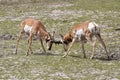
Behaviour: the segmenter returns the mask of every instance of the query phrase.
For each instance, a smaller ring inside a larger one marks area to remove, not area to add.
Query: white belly
[[[24,30],[26,33],[30,33],[32,29],[32,27],[27,25],[25,25]]]

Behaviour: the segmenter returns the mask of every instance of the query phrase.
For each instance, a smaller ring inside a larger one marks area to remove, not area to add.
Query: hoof
[[[94,59],[92,58],[94,57],[90,57],[90,60]]]
[[[108,55],[108,61],[110,61],[110,57]]]
[[[26,56],[28,56],[29,55],[27,51]]]
[[[84,58],[87,58],[85,55]]]
[[[15,55],[17,55],[17,49],[15,52]]]
[[[30,53],[33,54],[33,52]]]
[[[64,58],[67,56],[65,55],[61,56]]]
[[[14,54],[17,55],[17,53]]]

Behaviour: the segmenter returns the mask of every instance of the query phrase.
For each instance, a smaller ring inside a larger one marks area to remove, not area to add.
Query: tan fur
[[[32,40],[32,38],[35,34],[39,39],[41,43],[42,48],[46,54],[46,51],[43,45],[43,39],[47,41],[50,40],[50,36],[48,32],[46,30],[43,24],[39,21],[38,20],[29,18],[30,19],[25,19],[25,20],[21,22],[21,27],[20,34],[18,38],[16,48],[16,52],[15,52],[17,55],[17,52],[19,41],[21,38],[23,34],[24,33],[25,33],[24,29],[25,25],[29,25],[27,26],[32,27],[31,31],[28,33],[27,34],[29,35],[28,40],[28,50],[26,55],[30,54],[29,53],[30,50],[32,54],[33,52],[31,48]]]
[[[72,28],[69,33],[68,32],[65,36],[64,34],[64,39],[65,41],[73,38],[74,36],[74,32],[79,29],[83,29],[86,35],[88,36],[90,35],[90,32],[88,29],[88,25],[90,22],[91,21],[87,21],[81,24],[78,24],[73,27]],[[89,34],[89,35],[88,35],[88,34]]]
[[[81,40],[82,41],[80,41],[82,45],[82,49],[84,56],[85,59],[86,57],[86,56],[84,48],[84,42],[86,42],[86,40],[91,43],[92,47],[93,45],[93,50],[92,54],[90,58],[91,59],[94,57],[95,49],[96,46],[95,45],[96,41],[93,41],[92,39],[94,35],[100,42],[105,50],[105,51],[107,55],[109,60],[109,58],[108,53],[105,45],[101,37],[100,32],[94,33],[90,32],[90,29],[89,31],[88,26],[91,21],[86,21],[80,24],[78,24],[71,28],[71,30],[64,36],[63,37],[63,41],[62,39],[64,45],[64,43],[67,42],[68,42],[66,46],[65,44],[64,47],[66,50],[67,48],[66,47],[68,46],[68,50],[67,51],[63,57],[67,56],[72,46],[76,41],[77,38],[76,38],[74,33],[78,30],[83,29],[84,35],[82,35]],[[97,30],[97,28],[100,29],[95,25],[94,29]],[[71,45],[68,45],[69,43]],[[67,41],[70,40],[72,41]]]

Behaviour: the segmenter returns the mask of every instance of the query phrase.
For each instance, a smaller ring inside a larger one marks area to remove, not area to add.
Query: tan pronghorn
[[[44,51],[45,54],[46,52],[46,51],[43,44],[43,40],[45,40],[47,44],[47,49],[50,50],[51,50],[52,44],[53,42],[54,44],[54,35],[51,36],[49,32],[47,32],[45,27],[44,26],[39,20],[28,18],[29,19],[24,19],[26,20],[22,21],[21,25],[20,29],[21,28],[19,36],[17,41],[16,50],[15,54],[17,54],[18,47],[19,41],[21,38],[23,34],[23,33],[27,33],[29,35],[28,40],[28,49],[26,55],[29,55],[29,50],[32,54],[33,52],[31,48],[32,40],[33,35],[34,36],[37,36],[37,39],[38,37],[41,43],[42,48]]]
[[[95,36],[99,41],[102,45],[105,51],[108,58],[109,59],[108,53],[104,42],[101,37],[100,33],[100,29],[99,25],[94,22],[88,21],[86,21],[80,24],[76,25],[73,27],[72,28],[67,34],[63,36],[61,34],[62,39],[63,40],[61,40],[64,46],[64,49],[68,52],[65,53],[63,57],[66,57],[68,54],[71,48],[75,42],[79,42],[80,41],[82,46],[82,50],[84,55],[84,58],[86,58],[86,56],[84,48],[84,43],[88,42],[86,41],[90,42],[93,47],[92,54],[90,58],[91,59],[93,59],[95,52],[95,46],[96,48],[95,43],[97,42],[92,40],[93,36]]]

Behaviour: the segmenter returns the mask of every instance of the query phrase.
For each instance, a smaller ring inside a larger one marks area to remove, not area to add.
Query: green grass
[[[16,32],[19,32],[20,28],[20,21],[16,21],[6,20],[5,21],[1,21],[0,24],[1,28],[0,26],[0,34],[12,34],[16,35]]]
[[[75,1],[71,0],[71,3],[75,3],[76,4],[75,7],[73,6],[68,9],[79,9],[77,10],[81,9],[88,10],[94,10],[92,11],[96,10],[107,11],[111,10],[118,11],[120,6],[119,7],[120,3],[119,0],[108,0],[110,1],[102,0],[99,1],[95,0],[90,1],[92,0],[73,0]]]
[[[120,68],[119,70],[120,63],[119,58],[119,60],[115,60],[107,61],[106,58],[106,54],[105,56],[104,51],[101,47],[100,48],[98,43],[97,42],[96,55],[96,59],[90,60],[89,58],[91,54],[92,47],[88,44],[85,45],[86,54],[88,59],[84,59],[83,56],[81,49],[81,45],[79,44],[75,44],[71,50],[71,51],[70,55],[65,58],[62,58],[62,55],[64,55],[63,45],[53,45],[53,47],[51,51],[46,51],[49,53],[48,55],[42,54],[43,50],[41,48],[40,42],[38,41],[33,41],[32,47],[33,49],[34,54],[30,54],[29,56],[25,56],[27,51],[27,39],[23,39],[25,40],[21,40],[19,46],[17,55],[14,55],[15,52],[16,40],[0,40],[0,79],[6,80],[10,79],[15,80],[15,79],[22,80],[20,79],[31,80],[84,80],[105,80],[120,79]],[[114,31],[115,28],[119,28],[120,24],[120,12],[119,14],[120,8],[120,1],[118,0],[108,0],[110,1],[102,0],[50,0],[30,0],[30,2],[22,2],[14,4],[15,3],[9,4],[1,4],[0,7],[1,12],[0,13],[0,36],[5,34],[7,35],[8,34],[14,36],[18,36],[20,28],[20,24],[22,20],[28,17],[31,17],[40,20],[45,26],[48,31],[51,32],[55,30],[56,34],[55,33],[55,38],[60,38],[59,34],[63,34],[67,33],[70,28],[76,24],[80,23],[87,20],[91,20],[96,22],[101,25],[101,31],[102,37],[105,42],[110,55],[114,54],[116,55],[120,55],[120,48],[119,44],[120,44],[119,38],[120,40],[120,35],[119,31]],[[45,42],[44,45],[46,46]]]
[[[115,75],[119,73],[119,68],[120,64],[116,61],[115,60],[113,64],[113,61],[102,61],[96,60],[82,59],[69,57],[65,58],[61,58],[61,56],[53,56],[49,55],[49,56],[44,55],[38,56],[40,55],[30,55],[29,57],[23,56],[18,56],[18,54],[16,58],[16,56],[1,58],[1,62],[0,63],[4,65],[4,68],[1,69],[1,75],[0,77],[4,79],[7,79],[13,76],[13,79],[17,78],[22,79],[56,79],[69,79],[67,78],[74,79],[86,79],[84,80],[91,79],[95,79],[100,77],[100,75],[105,75],[106,77],[102,79],[107,79],[108,77],[112,78],[117,77],[119,77],[119,75]],[[3,75],[4,73],[4,77]]]

